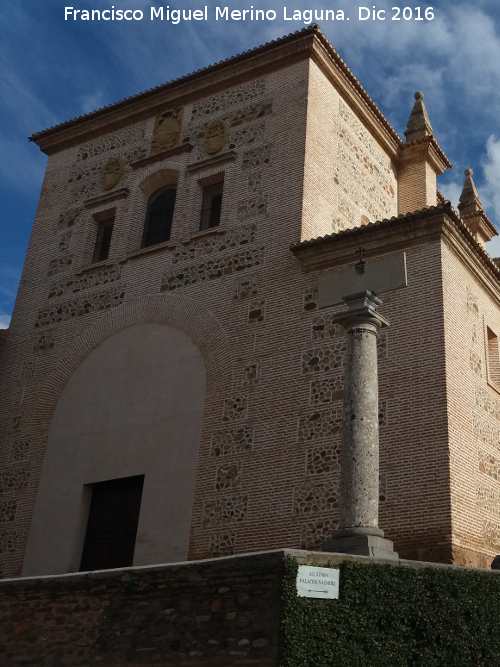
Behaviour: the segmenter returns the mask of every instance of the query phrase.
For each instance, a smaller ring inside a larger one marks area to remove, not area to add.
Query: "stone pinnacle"
[[[423,102],[424,94],[418,90],[414,95],[415,101],[412,111],[409,118],[407,128],[404,133],[406,137],[406,142],[410,143],[416,140],[422,139],[433,135],[433,132],[425,106]]]

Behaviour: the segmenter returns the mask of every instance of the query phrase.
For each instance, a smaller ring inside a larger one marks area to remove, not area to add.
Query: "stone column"
[[[384,539],[384,533],[378,526],[379,482],[379,454],[377,336],[379,328],[390,325],[377,311],[382,302],[369,291],[343,297],[349,308],[337,316],[336,321],[344,327],[347,333],[347,344],[345,364],[345,371],[340,488],[340,517],[339,528],[323,546],[324,551],[347,553],[385,558],[398,558],[391,541]]]

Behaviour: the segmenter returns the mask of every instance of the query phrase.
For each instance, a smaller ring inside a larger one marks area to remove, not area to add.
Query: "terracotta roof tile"
[[[474,237],[447,199],[438,205],[403,214],[379,221],[369,223],[366,225],[347,229],[339,232],[292,244],[289,249],[295,253],[303,249],[334,242],[338,239],[357,235],[361,236],[374,230],[384,229],[415,220],[429,218],[438,213],[445,213],[455,224],[457,229],[475,252],[496,277],[500,281],[500,268],[497,263]]]

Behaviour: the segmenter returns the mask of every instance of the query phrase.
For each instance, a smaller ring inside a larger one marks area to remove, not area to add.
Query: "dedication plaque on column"
[[[403,251],[376,259],[363,262],[363,271],[358,273],[352,264],[337,270],[318,275],[318,304],[320,308],[334,305],[342,302],[344,296],[361,292],[366,290],[376,295],[407,286],[406,255]]]

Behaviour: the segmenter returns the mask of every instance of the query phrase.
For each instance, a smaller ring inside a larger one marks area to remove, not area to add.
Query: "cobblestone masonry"
[[[297,433],[297,440],[299,443],[308,442],[319,439],[330,438],[340,433],[342,421],[342,406],[338,406],[335,410],[327,412],[316,412],[307,416],[299,417]]]
[[[35,327],[42,327],[66,321],[76,317],[79,317],[93,313],[105,311],[118,306],[123,302],[125,295],[124,287],[120,284],[111,288],[102,289],[84,297],[79,297],[72,300],[68,300],[57,302],[48,308],[42,308],[39,312],[35,323]]]
[[[475,412],[473,414],[473,429],[474,435],[477,439],[493,448],[494,448],[500,452],[500,428],[490,423],[483,417]]]
[[[199,264],[186,266],[181,269],[174,268],[162,275],[160,291],[172,291],[180,288],[215,279],[241,271],[261,266],[264,262],[264,247],[256,247],[224,255],[216,259],[208,259]]]
[[[119,266],[105,266],[86,273],[82,275],[60,279],[51,283],[48,299],[61,297],[74,294],[100,286],[121,280],[121,270]]]
[[[184,244],[173,252],[172,262],[175,264],[186,261],[192,261],[214,253],[236,248],[243,245],[255,243],[257,239],[257,224],[251,223],[224,230],[219,230],[216,236],[207,237]]]
[[[104,664],[108,667],[150,665],[198,667],[205,665],[224,667],[253,664],[269,667],[277,667],[280,629],[280,605],[284,553],[206,561],[202,563],[177,566],[135,569],[101,575],[84,575],[47,580],[42,588],[36,580],[4,584],[0,604],[0,662],[11,667],[36,664],[45,666]],[[234,534],[226,533],[212,534],[210,545],[217,556],[228,556],[234,547]]]
[[[203,511],[203,524],[204,528],[210,528],[243,521],[247,513],[248,507],[248,497],[245,495],[238,495],[234,496],[229,496],[219,497],[215,499],[205,501]]]
[[[266,82],[265,78],[260,78],[250,82],[215,95],[209,98],[205,98],[192,105],[191,110],[191,122],[201,117],[217,113],[247,101],[264,95],[266,88]]]
[[[293,508],[293,514],[297,516],[312,515],[327,511],[329,513],[339,509],[339,487],[338,482],[327,482],[322,484],[314,484],[310,483],[299,487],[295,487],[294,491]]]
[[[248,452],[252,449],[254,433],[252,427],[242,427],[220,431],[213,434],[211,440],[211,454],[215,457],[243,454],[244,452]]]
[[[228,556],[234,554],[236,537],[235,533],[226,533],[218,533],[210,536],[209,546],[210,556],[213,557]]]
[[[258,148],[248,150],[243,153],[242,160],[242,170],[246,171],[252,170],[271,163],[271,145],[265,145]]]
[[[9,462],[23,462],[28,460],[29,454],[30,446],[29,442],[16,442],[12,444],[10,453]]]

